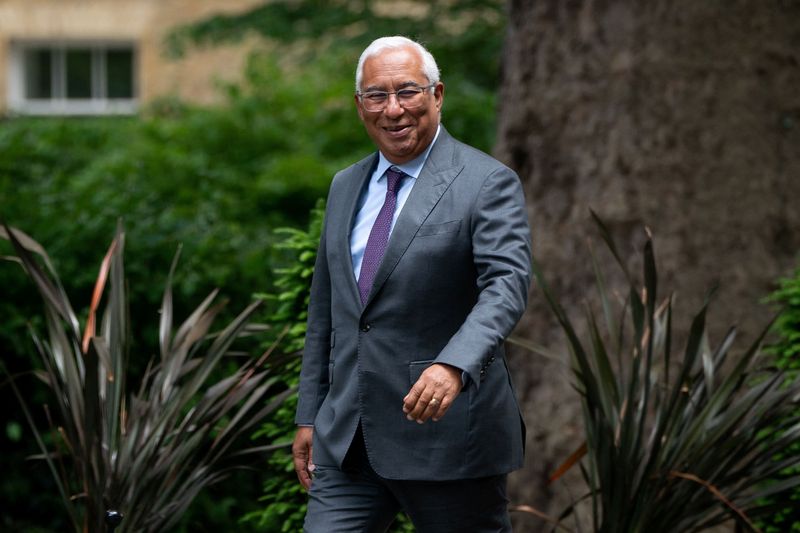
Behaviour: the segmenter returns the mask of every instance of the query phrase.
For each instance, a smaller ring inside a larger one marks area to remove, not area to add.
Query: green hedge
[[[779,287],[769,296],[768,300],[780,307],[781,311],[776,320],[773,328],[774,338],[766,350],[774,356],[776,366],[787,371],[790,380],[800,379],[800,267],[792,276],[779,280]],[[778,506],[772,519],[760,524],[764,533],[800,533],[800,491],[796,490],[791,494],[773,500],[779,502],[792,502],[788,505]],[[784,455],[793,454],[800,454],[800,441],[785,451]],[[787,477],[800,475],[800,471],[795,469],[783,472],[782,476]]]

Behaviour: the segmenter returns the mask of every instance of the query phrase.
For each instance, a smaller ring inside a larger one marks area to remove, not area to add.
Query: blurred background
[[[178,317],[218,286],[238,310],[257,293],[275,292],[276,272],[296,259],[277,245],[279,227],[306,228],[334,173],[374,150],[352,106],[354,68],[360,51],[376,36],[403,34],[423,42],[437,58],[446,87],[443,122],[455,137],[494,155],[520,173],[526,192],[536,255],[554,289],[576,313],[590,297],[593,276],[586,246],[590,207],[604,219],[625,253],[633,257],[652,228],[665,292],[676,294],[676,329],[684,334],[710,286],[721,286],[710,315],[712,342],[737,323],[744,348],[781,304],[800,305],[800,188],[800,4],[795,0],[739,1],[444,0],[439,2],[348,0],[3,0],[0,9],[0,218],[45,245],[76,307],[87,306],[98,266],[120,218],[128,231],[126,260],[132,321],[131,373],[137,375],[157,349],[158,306],[171,259],[179,243],[184,246],[175,286]],[[549,485],[547,478],[582,441],[579,399],[572,388],[568,366],[513,348],[508,359],[528,427],[527,466],[510,478],[511,500],[557,514],[581,491],[577,478]],[[181,531],[296,531],[301,499],[284,458],[254,471],[238,473],[201,495],[184,519]],[[0,528],[4,531],[65,531],[61,505],[43,462],[28,459],[39,451],[8,386],[0,385]],[[39,299],[19,267],[0,263],[0,358],[19,383],[43,425],[48,392],[28,372],[40,366],[27,327],[41,327]],[[528,311],[515,335],[565,353],[562,336],[533,287]],[[780,350],[785,365],[797,367],[797,336]],[[518,531],[538,531],[542,523],[531,517],[515,516]],[[285,439],[288,430],[271,427],[255,439]],[[784,330],[800,331],[799,310]],[[611,276],[609,286],[622,287],[622,278]]]

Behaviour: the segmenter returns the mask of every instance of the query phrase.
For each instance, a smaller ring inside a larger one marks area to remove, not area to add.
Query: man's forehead
[[[424,63],[423,58],[419,51],[410,46],[402,46],[383,49],[365,59],[362,72],[361,91],[392,91],[411,86],[423,86],[428,84],[428,78],[424,71]]]
[[[364,70],[397,70],[402,69],[417,70],[421,70],[423,63],[422,58],[416,50],[408,48],[393,48],[379,51],[364,60]]]

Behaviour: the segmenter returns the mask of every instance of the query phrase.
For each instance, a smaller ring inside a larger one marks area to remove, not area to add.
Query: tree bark
[[[510,0],[495,155],[519,172],[525,186],[534,240],[534,253],[555,293],[575,318],[594,288],[586,238],[593,235],[589,207],[607,222],[624,255],[634,259],[643,240],[645,224],[653,230],[663,296],[675,292],[677,330],[684,333],[709,288],[719,283],[709,319],[712,347],[730,325],[739,324],[738,348],[744,350],[773,314],[763,300],[778,279],[797,267],[800,233],[800,2],[793,0],[655,0],[643,2],[616,0]],[[526,468],[510,478],[511,503],[532,505],[551,514],[559,513],[569,501],[584,494],[575,480],[547,485],[546,478],[582,441],[580,406],[566,366],[514,348],[508,357],[528,427]],[[566,354],[566,345],[538,291],[533,287],[528,311],[516,334]],[[519,531],[544,531],[544,523],[529,517],[515,518]],[[621,277],[611,278],[611,286],[622,287]]]

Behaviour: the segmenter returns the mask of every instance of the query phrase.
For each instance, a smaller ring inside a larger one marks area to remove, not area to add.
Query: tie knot
[[[387,182],[387,189],[396,194],[403,177],[407,175],[401,170],[393,166],[386,170]]]

